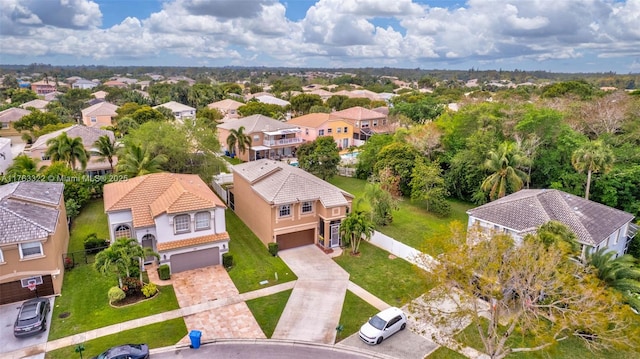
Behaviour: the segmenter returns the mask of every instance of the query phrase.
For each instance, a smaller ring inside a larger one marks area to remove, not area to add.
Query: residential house
[[[44,100],[40,99],[36,99],[27,102],[20,105],[21,108],[26,109],[33,108],[43,112],[47,111],[46,107],[49,103],[49,101]]]
[[[81,111],[82,115],[82,120],[85,126],[101,128],[101,127],[112,126],[112,120],[117,114],[116,110],[118,109],[118,106],[107,102],[99,102],[87,108],[86,108]],[[95,99],[97,101],[99,100]]]
[[[314,89],[314,90],[307,92],[306,93],[320,96],[323,102],[328,100],[328,99],[334,95],[335,94],[331,92],[323,89]]]
[[[396,129],[388,123],[388,118],[385,114],[358,106],[331,113],[334,117],[346,120],[352,124],[354,128],[353,135],[354,145],[358,146],[362,144],[371,136],[376,133],[391,133]]]
[[[23,117],[30,114],[32,111],[20,108],[10,108],[0,112],[0,136],[20,136],[19,132],[13,128],[13,123],[19,121]]]
[[[232,119],[239,118],[238,108],[246,104],[230,99],[225,99],[220,101],[214,102],[206,106],[209,108],[218,110],[224,117],[224,119]]]
[[[156,173],[104,185],[104,207],[108,218],[109,234],[112,242],[120,238],[134,238],[144,247],[151,248],[160,255],[160,263],[170,265],[172,274],[188,270],[222,263],[222,254],[228,252],[230,239],[225,226],[225,205],[197,175],[188,174]]]
[[[94,144],[101,136],[107,135],[113,141],[115,137],[112,131],[100,129],[95,127],[89,127],[82,125],[74,125],[69,127],[40,136],[25,152],[30,157],[38,161],[38,167],[51,165],[50,157],[45,154],[48,147],[47,143],[49,139],[55,138],[65,132],[69,138],[75,138],[80,137],[85,148],[88,153],[95,149]],[[103,174],[111,172],[110,164],[106,160],[102,161],[95,156],[91,156],[84,171],[89,175]],[[117,165],[117,158],[113,158],[113,166]]]
[[[104,85],[109,87],[124,88],[128,88],[128,86],[126,83],[119,81],[115,80],[105,81]]]
[[[46,94],[43,96],[43,100],[51,102],[52,101],[57,101],[59,96],[63,95],[63,93],[58,91],[54,91]]]
[[[272,104],[284,107],[290,105],[290,102],[285,100],[280,99],[274,96],[268,94],[266,95],[254,96],[253,98],[262,103],[271,104]]]
[[[304,141],[300,135],[301,130],[296,126],[279,121],[266,116],[257,114],[224,123],[217,126],[219,141],[224,150],[231,153],[235,150],[227,147],[227,139],[232,129],[237,131],[240,127],[244,127],[243,133],[251,138],[251,146],[243,153],[235,153],[242,161],[250,161],[262,158],[282,159],[295,156],[296,149]]]
[[[33,182],[15,182],[0,186],[0,220],[3,228],[0,232],[0,304],[6,304],[41,296],[60,294],[63,281],[64,267],[63,254],[67,252],[69,236],[63,191],[63,182]],[[30,283],[37,284],[32,292],[29,288]]]
[[[73,81],[72,88],[75,89],[90,89],[94,88],[98,86],[98,84],[92,81],[84,79],[79,79],[74,82]]]
[[[9,167],[12,165],[13,159],[12,142],[10,138],[0,137],[0,175],[4,175]]]
[[[305,141],[314,141],[317,137],[324,136],[332,136],[340,150],[349,148],[353,143],[353,126],[350,122],[333,116],[327,113],[311,113],[309,114],[293,118],[285,123],[300,127],[301,133],[301,138]]]
[[[53,92],[55,92],[57,89],[55,82],[51,82],[45,79],[45,80],[40,81],[31,83],[31,90],[35,92],[38,95],[44,95]]]
[[[469,216],[468,225],[469,229],[475,227],[480,230],[478,234],[483,234],[489,231],[496,231],[510,234],[518,242],[528,234],[535,233],[538,227],[550,221],[558,221],[564,224],[576,234],[583,256],[588,252],[605,248],[615,251],[617,256],[625,253],[629,243],[639,228],[631,222],[635,216],[626,212],[570,194],[558,190],[542,189],[524,189],[466,212]],[[478,231],[467,231],[471,234]]]
[[[174,115],[176,120],[181,123],[186,119],[194,119],[196,116],[196,109],[192,107],[173,101],[171,101],[154,107],[152,108],[156,109],[164,107],[172,111],[173,115]]]
[[[280,161],[264,159],[233,166],[233,185],[229,190],[229,206],[266,246],[270,243],[277,243],[281,250],[314,243],[325,249],[335,248],[341,246],[340,223],[350,211],[354,196],[303,170]]]
[[[97,99],[106,99],[106,97],[109,93],[105,91],[100,90],[93,93],[91,94]]]

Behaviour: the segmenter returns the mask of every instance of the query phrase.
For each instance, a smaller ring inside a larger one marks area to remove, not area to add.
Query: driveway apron
[[[344,299],[348,284],[349,274],[345,271],[321,250],[314,245],[310,245],[281,251],[279,255],[292,271],[297,275],[298,279],[272,336],[275,339],[300,340],[328,344],[333,344],[336,336],[336,328],[339,323]]]

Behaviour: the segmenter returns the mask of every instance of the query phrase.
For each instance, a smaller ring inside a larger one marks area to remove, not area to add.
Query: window
[[[186,214],[184,215],[179,215],[174,217],[174,232],[177,233],[181,233],[190,231],[190,216]]]
[[[341,133],[342,131],[341,132],[342,128],[338,127],[336,130],[337,133]]]
[[[258,135],[254,135],[253,138],[253,142],[258,142],[260,140],[260,136]]]
[[[92,116],[90,119],[91,122],[93,123],[97,122],[97,118]]]
[[[116,227],[114,234],[115,239],[126,238],[131,238],[132,236],[131,230],[129,226],[127,225],[121,224]]]
[[[20,257],[23,258],[38,256],[42,256],[43,255],[43,251],[41,242],[31,242],[29,243],[20,243],[19,247],[20,253]]]
[[[369,126],[369,122],[367,121],[363,121],[361,125],[362,128],[368,128]]]
[[[307,127],[305,130],[305,135],[309,135],[309,130]]]
[[[49,156],[44,153],[41,155],[41,159],[45,161],[48,160],[50,160],[50,156]]]
[[[303,202],[302,205],[302,213],[309,213],[313,212],[313,203],[311,202]]]
[[[325,135],[324,134],[324,130],[322,129],[318,131],[318,135],[321,136]]]
[[[373,126],[377,126],[378,125],[378,121],[377,120],[373,120]]]
[[[328,130],[327,128],[327,133],[330,134],[332,133],[332,129],[330,127]]]
[[[195,229],[198,230],[210,229],[211,228],[210,221],[211,217],[210,212],[200,212],[195,214]]]
[[[279,208],[279,217],[287,217],[291,215],[291,205],[289,204],[285,205],[281,205]]]
[[[0,248],[0,263],[4,263],[4,259],[2,250]]]
[[[344,131],[342,132],[347,133],[348,133],[348,127],[344,127]]]
[[[7,122],[3,122],[2,121],[1,126],[3,129],[8,128],[9,128],[9,123]]]

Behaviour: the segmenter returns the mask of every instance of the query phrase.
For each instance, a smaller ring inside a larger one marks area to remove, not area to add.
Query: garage
[[[279,235],[277,235],[276,240],[279,250],[282,250],[316,243],[314,242],[314,236],[315,230],[313,229],[306,230],[290,233]]]
[[[170,257],[170,261],[171,273],[177,273],[193,269],[220,264],[219,255],[219,248],[218,247],[179,254],[175,254]]]
[[[22,301],[36,297],[36,293],[23,286],[20,280],[16,281],[0,284],[0,305],[5,304]],[[42,297],[45,296],[53,295],[54,291],[52,279],[50,275],[42,275],[42,284],[36,286],[37,295]]]

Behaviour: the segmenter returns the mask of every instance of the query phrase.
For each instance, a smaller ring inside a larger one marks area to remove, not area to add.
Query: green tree
[[[144,258],[151,256],[159,258],[158,254],[153,252],[151,248],[141,246],[135,239],[129,238],[121,238],[114,241],[110,247],[98,253],[95,258],[94,268],[103,274],[117,274],[119,286],[122,287],[122,278],[131,277],[132,273],[139,273],[140,277],[139,279],[142,283],[142,271],[141,267]]]
[[[7,92],[12,104],[22,104],[38,98],[36,93],[29,89],[13,89]]]
[[[606,173],[610,171],[615,161],[615,158],[610,148],[601,141],[593,141],[585,143],[574,152],[571,158],[572,165],[580,173],[587,172],[587,179],[585,193],[585,199],[589,199],[591,181],[592,173]]]
[[[427,210],[443,216],[450,214],[450,206],[446,199],[449,194],[446,189],[444,180],[441,176],[442,170],[436,163],[429,163],[419,160],[413,170],[411,184],[411,199],[415,201],[424,201]]]
[[[101,192],[101,187],[104,183],[98,182],[78,180],[85,174],[71,168],[66,164],[62,162],[55,162],[50,165],[41,169],[40,174],[45,178],[65,183],[63,192],[65,200],[65,205],[71,209],[66,213],[70,219],[80,213],[73,210],[80,208],[87,203],[93,193],[94,194]]]
[[[166,156],[162,154],[152,156],[146,148],[133,144],[128,144],[120,154],[117,166],[117,172],[130,178],[163,171],[162,170],[162,166],[167,160]]]
[[[314,106],[320,106],[324,103],[319,95],[311,94],[302,94],[291,97],[290,101],[291,105],[291,109],[298,115],[303,115],[309,113],[311,108]]]
[[[305,143],[300,146],[296,153],[300,168],[324,180],[328,180],[339,173],[337,167],[340,162],[339,150],[335,141],[331,136],[320,136],[314,141]]]
[[[378,160],[378,155],[383,148],[393,142],[393,136],[386,134],[375,134],[367,140],[363,146],[359,148],[358,162],[356,169],[356,176],[357,178],[366,180],[374,174],[374,169],[375,165]]]
[[[147,122],[155,121],[158,122],[170,120],[174,119],[173,115],[169,109],[170,115],[165,113],[160,109],[167,109],[161,106],[159,109],[154,109],[149,106],[144,105],[140,107],[133,113],[129,116],[136,122],[141,125]]]
[[[415,102],[408,102],[400,101],[394,104],[394,106],[390,112],[390,115],[402,114],[410,119],[417,124],[423,124],[436,118],[442,114],[445,109],[445,105],[438,103],[433,97],[425,97]]]
[[[382,188],[382,184],[375,182],[371,182],[365,185],[365,190],[364,197],[369,204],[372,210],[370,213],[371,219],[376,225],[385,226],[389,224],[393,221],[393,216],[392,211],[398,209],[397,200],[389,192]]]
[[[37,161],[23,153],[14,158],[13,163],[8,167],[7,172],[8,177],[14,176],[25,175],[35,175],[38,171]]]
[[[610,287],[615,289],[621,293],[629,304],[637,310],[640,310],[640,299],[637,294],[640,294],[640,269],[637,265],[637,261],[632,255],[628,254],[615,258],[616,251],[609,251],[606,247],[598,250],[588,255],[588,262],[595,270],[596,276]]]
[[[340,233],[343,243],[343,244],[351,246],[351,253],[355,255],[359,253],[359,248],[360,244],[363,239],[369,241],[374,232],[374,225],[371,221],[368,213],[362,211],[354,210],[347,215],[341,222],[340,227]]]
[[[58,161],[66,163],[71,169],[76,169],[76,163],[79,162],[83,171],[86,167],[89,156],[80,137],[70,138],[65,131],[57,137],[51,138],[46,142],[47,146],[46,155],[50,157],[52,161]]]
[[[246,117],[257,114],[259,114],[276,119],[283,119],[286,112],[285,108],[281,106],[273,104],[262,103],[257,101],[249,101],[245,105],[238,107],[238,112],[241,116]]]
[[[113,164],[114,157],[118,156],[117,155],[117,144],[115,140],[112,140],[108,135],[103,135],[96,140],[94,144],[94,148],[91,152],[91,155],[97,156],[101,161],[108,161],[110,167],[112,173],[114,169]]]
[[[379,174],[382,169],[390,169],[393,175],[398,177],[400,181],[399,186],[400,191],[403,196],[410,196],[411,192],[411,188],[410,184],[412,176],[412,172],[419,154],[415,148],[410,144],[398,142],[393,142],[382,148],[378,154],[374,169],[374,174]]]
[[[30,131],[34,131],[39,130],[43,128],[47,125],[53,124],[57,124],[62,122],[60,118],[54,114],[47,112],[42,112],[38,110],[34,110],[29,114],[23,117],[19,120],[14,123],[14,129],[21,131],[25,130]]]
[[[343,108],[342,105],[344,101],[348,99],[348,97],[343,95],[333,95],[327,99],[326,104],[329,107],[334,110],[340,110]]]
[[[248,148],[250,151],[252,141],[250,135],[244,133],[245,128],[242,126],[237,129],[231,129],[229,134],[226,140],[229,150],[234,154],[236,153],[236,147],[238,150],[238,152],[244,154]]]
[[[485,161],[484,168],[492,173],[482,182],[481,189],[485,192],[489,192],[489,198],[493,200],[504,197],[507,194],[519,191],[528,177],[526,173],[518,168],[520,166],[526,163],[526,158],[519,153],[514,143],[508,142],[503,142],[497,149],[489,152],[489,158]]]

